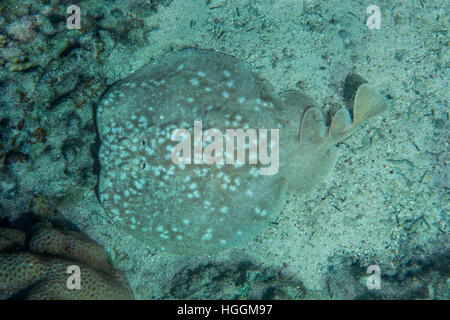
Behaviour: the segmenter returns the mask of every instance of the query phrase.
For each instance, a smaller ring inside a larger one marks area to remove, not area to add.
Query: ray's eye
[[[141,166],[141,168],[143,171],[146,167],[146,163],[144,161]]]
[[[146,141],[144,140],[141,141],[142,146],[146,146]]]

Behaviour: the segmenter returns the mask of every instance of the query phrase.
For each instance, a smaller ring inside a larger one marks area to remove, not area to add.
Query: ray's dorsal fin
[[[311,107],[306,111],[304,115],[301,123],[300,138],[300,142],[305,144],[312,143],[318,143],[325,137],[326,129],[325,121],[321,110],[315,107]]]
[[[387,99],[375,88],[367,84],[362,84],[358,89],[355,96],[353,111],[353,122],[351,119],[350,112],[346,109],[341,109],[336,112],[332,119],[328,134],[326,136],[326,127],[322,112],[319,108],[315,106],[307,109],[302,118],[300,130],[300,144],[319,143],[326,140],[331,145],[343,140],[354,132],[360,124],[372,117],[381,113],[387,109],[388,105]]]
[[[295,130],[296,139],[298,139],[300,135],[301,124],[305,113],[309,108],[314,107],[318,108],[317,103],[311,98],[301,91],[297,90],[288,90],[280,93],[281,111],[284,115],[283,117],[285,120],[285,128],[291,129]]]
[[[288,180],[290,190],[300,193],[309,193],[326,180],[334,168],[336,160],[336,144],[352,134],[359,126],[363,122],[387,109],[388,105],[387,99],[378,92],[379,91],[367,84],[363,84],[359,86],[355,97],[353,111],[353,122],[349,111],[345,108],[338,110],[333,117],[327,134],[325,121],[321,110],[317,107],[313,106],[308,108],[304,113],[301,122],[299,140],[300,144],[287,163],[288,170],[286,176]]]
[[[343,140],[350,135],[365,121],[385,111],[388,107],[387,99],[375,88],[367,84],[362,84],[357,90],[353,106],[353,121],[351,121],[350,114],[347,109],[342,109],[337,112],[333,118],[332,121],[329,132],[329,138],[331,139],[330,143],[336,143]]]
[[[336,112],[336,113],[333,118],[330,126],[329,135],[333,137],[337,137],[343,135],[348,131],[352,124],[351,117],[349,111],[346,109],[341,109]]]

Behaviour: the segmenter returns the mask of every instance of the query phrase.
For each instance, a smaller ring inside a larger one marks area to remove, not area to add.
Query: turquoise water
[[[136,299],[448,299],[448,63],[448,3],[440,0],[416,1],[302,1],[196,0],[77,2],[69,10],[65,2],[6,0],[0,6],[0,226],[25,230],[38,221],[51,222],[55,228],[76,229],[99,243],[116,269],[123,273]],[[170,139],[176,129],[193,136],[190,145],[182,150],[191,154],[188,162],[174,163],[172,150],[182,140]],[[226,129],[243,130],[243,143],[226,150]],[[222,143],[198,142],[194,124],[201,122],[203,135],[208,129]],[[30,249],[25,245],[3,250],[0,260]],[[242,163],[226,163],[227,156],[240,150],[247,153]],[[8,298],[5,278],[0,278],[0,297]],[[272,139],[265,149],[260,143],[266,129]],[[276,169],[268,175],[257,174],[264,167]],[[204,161],[218,158],[210,163],[194,161],[197,154]],[[3,228],[0,241],[10,241]],[[252,138],[258,151],[251,156]]]

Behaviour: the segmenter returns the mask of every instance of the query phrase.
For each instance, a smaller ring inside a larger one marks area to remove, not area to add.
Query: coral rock
[[[0,228],[0,252],[24,246],[26,236],[25,232],[21,231],[21,230],[5,228]]]
[[[70,231],[64,233],[55,229],[46,227],[39,230],[33,236],[29,244],[29,250],[35,253],[48,254],[66,258],[72,260],[84,262],[91,267],[98,270],[109,272],[111,268],[106,255],[102,248],[92,240],[77,232]]]
[[[82,234],[74,231],[62,232],[47,226],[38,229],[31,237],[28,247],[28,251],[22,251],[10,252],[13,246],[24,246],[25,233],[18,230],[4,228],[0,229],[0,253],[0,275],[0,299],[18,298],[35,299],[132,299],[132,294],[125,280],[119,272],[115,271],[109,263],[106,255],[100,246]],[[76,272],[80,271],[80,288],[69,289],[68,283],[73,272],[69,267],[76,266]]]

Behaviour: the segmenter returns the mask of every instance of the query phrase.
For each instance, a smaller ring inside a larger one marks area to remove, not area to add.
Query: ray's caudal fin
[[[388,106],[387,99],[376,89],[370,85],[366,84],[361,84],[356,93],[353,108],[353,122],[351,119],[350,113],[347,108],[338,110],[332,119],[328,134],[327,136],[325,122],[321,110],[315,107],[308,109],[305,113],[301,122],[300,139],[300,144],[306,144],[326,142],[331,146],[351,135],[360,124],[372,117],[386,110]]]
[[[303,104],[300,109],[301,116],[300,130],[298,138],[299,148],[289,154],[288,158],[290,159],[286,166],[287,178],[289,185],[289,190],[295,193],[308,193],[312,191],[325,181],[334,168],[337,156],[335,144],[343,140],[354,132],[362,122],[386,110],[388,104],[386,98],[379,93],[375,88],[367,84],[360,84],[355,96],[353,106],[353,122],[350,112],[345,108],[338,110],[332,119],[331,124],[327,133],[327,127],[321,110],[313,103],[304,99],[297,95],[297,101]],[[292,105],[293,99],[286,99],[284,101]]]

